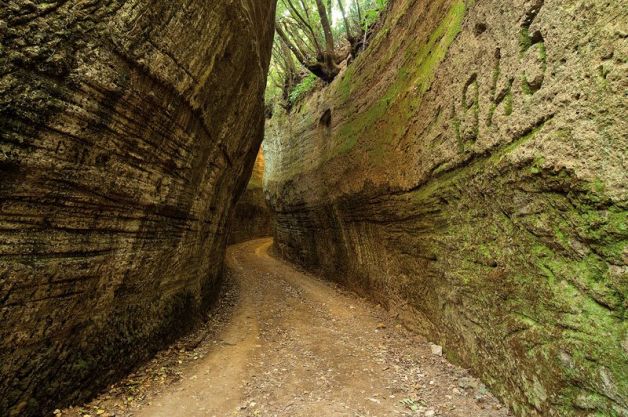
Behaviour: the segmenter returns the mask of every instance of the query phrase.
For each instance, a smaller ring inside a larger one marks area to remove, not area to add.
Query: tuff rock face
[[[313,95],[289,115],[274,116],[263,147],[266,157],[265,190],[277,215],[276,244],[282,256],[325,274],[386,304],[411,326],[443,346],[447,356],[470,367],[521,416],[628,416],[627,254],[627,124],[624,92],[627,50],[624,12],[620,3],[603,1],[396,0],[372,45],[327,88]]]
[[[260,149],[255,163],[250,180],[245,191],[236,204],[234,211],[234,217],[231,223],[230,237],[229,242],[233,244],[257,238],[272,236],[273,232],[273,215],[265,200],[262,186],[264,169],[264,158],[263,153]]]
[[[66,404],[85,397],[189,327],[195,316],[207,306],[218,284],[226,238],[226,219],[239,192],[243,189],[262,138],[263,118],[262,100],[273,32],[274,8],[272,0],[212,1],[87,0],[34,2],[25,0],[9,0],[0,7],[0,415],[40,415],[61,402]]]

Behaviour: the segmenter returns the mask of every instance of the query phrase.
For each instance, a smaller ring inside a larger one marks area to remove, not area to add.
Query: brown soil
[[[228,276],[236,286],[228,286],[217,314],[200,330],[159,355],[150,363],[88,405],[62,411],[63,415],[158,417],[295,416],[434,416],[481,417],[510,415],[479,381],[469,376],[467,372],[432,353],[432,346],[422,338],[402,328],[380,307],[358,298],[270,256],[271,239],[260,239],[232,246],[227,255]]]

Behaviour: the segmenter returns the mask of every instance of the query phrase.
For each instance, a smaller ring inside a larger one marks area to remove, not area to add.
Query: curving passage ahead
[[[508,412],[466,371],[452,365],[443,358],[433,354],[428,343],[397,325],[384,310],[316,278],[298,271],[288,264],[269,256],[272,239],[262,239],[231,246],[227,254],[227,269],[240,288],[237,304],[227,325],[216,338],[207,338],[206,344],[213,344],[207,355],[183,370],[180,381],[168,386],[160,393],[146,399],[133,414],[137,417],[286,416],[386,416],[423,415],[466,417],[508,416]]]

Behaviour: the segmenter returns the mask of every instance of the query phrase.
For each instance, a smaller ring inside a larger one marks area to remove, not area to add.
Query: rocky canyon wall
[[[88,0],[35,2],[24,0],[0,1],[0,416],[42,415],[55,406],[83,399],[192,325],[196,317],[206,308],[219,283],[226,240],[226,222],[238,193],[243,190],[262,138],[264,87],[273,34],[274,6],[273,0],[211,1]]]
[[[265,190],[277,215],[276,244],[281,255],[379,300],[411,326],[443,346],[447,355],[477,373],[519,416],[628,416],[627,251],[628,227],[626,85],[627,36],[625,11],[619,2],[556,0],[396,0],[370,47],[328,87],[315,93],[288,115],[274,116],[263,147],[266,157]]]
[[[231,244],[239,243],[256,238],[267,237],[273,235],[273,214],[265,200],[262,186],[263,182],[264,164],[264,159],[263,152],[260,150],[257,157],[250,180],[245,191],[237,203],[234,210],[234,217],[231,223],[230,238],[229,240]]]

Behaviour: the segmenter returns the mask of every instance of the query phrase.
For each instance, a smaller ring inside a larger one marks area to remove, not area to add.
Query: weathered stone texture
[[[237,203],[234,210],[234,218],[230,223],[231,227],[229,240],[230,244],[238,243],[257,238],[273,236],[273,215],[265,200],[263,189],[263,183],[264,161],[263,153],[260,149],[255,163],[250,180],[245,191]]]
[[[264,144],[266,160],[266,192],[277,215],[276,246],[285,257],[319,271],[381,301],[412,326],[443,346],[448,357],[470,366],[520,416],[628,416],[628,341],[626,315],[628,288],[627,162],[628,148],[625,88],[627,45],[625,9],[619,2],[542,0],[504,2],[497,0],[397,0],[370,48],[325,90],[316,93],[289,115],[274,116]]]
[[[212,1],[82,0],[54,1],[0,0],[0,415],[41,415],[53,406],[82,399],[192,325],[196,314],[205,308],[218,285],[226,239],[226,221],[238,193],[242,191],[262,137],[263,118],[262,100],[273,32],[274,8],[272,0]]]

